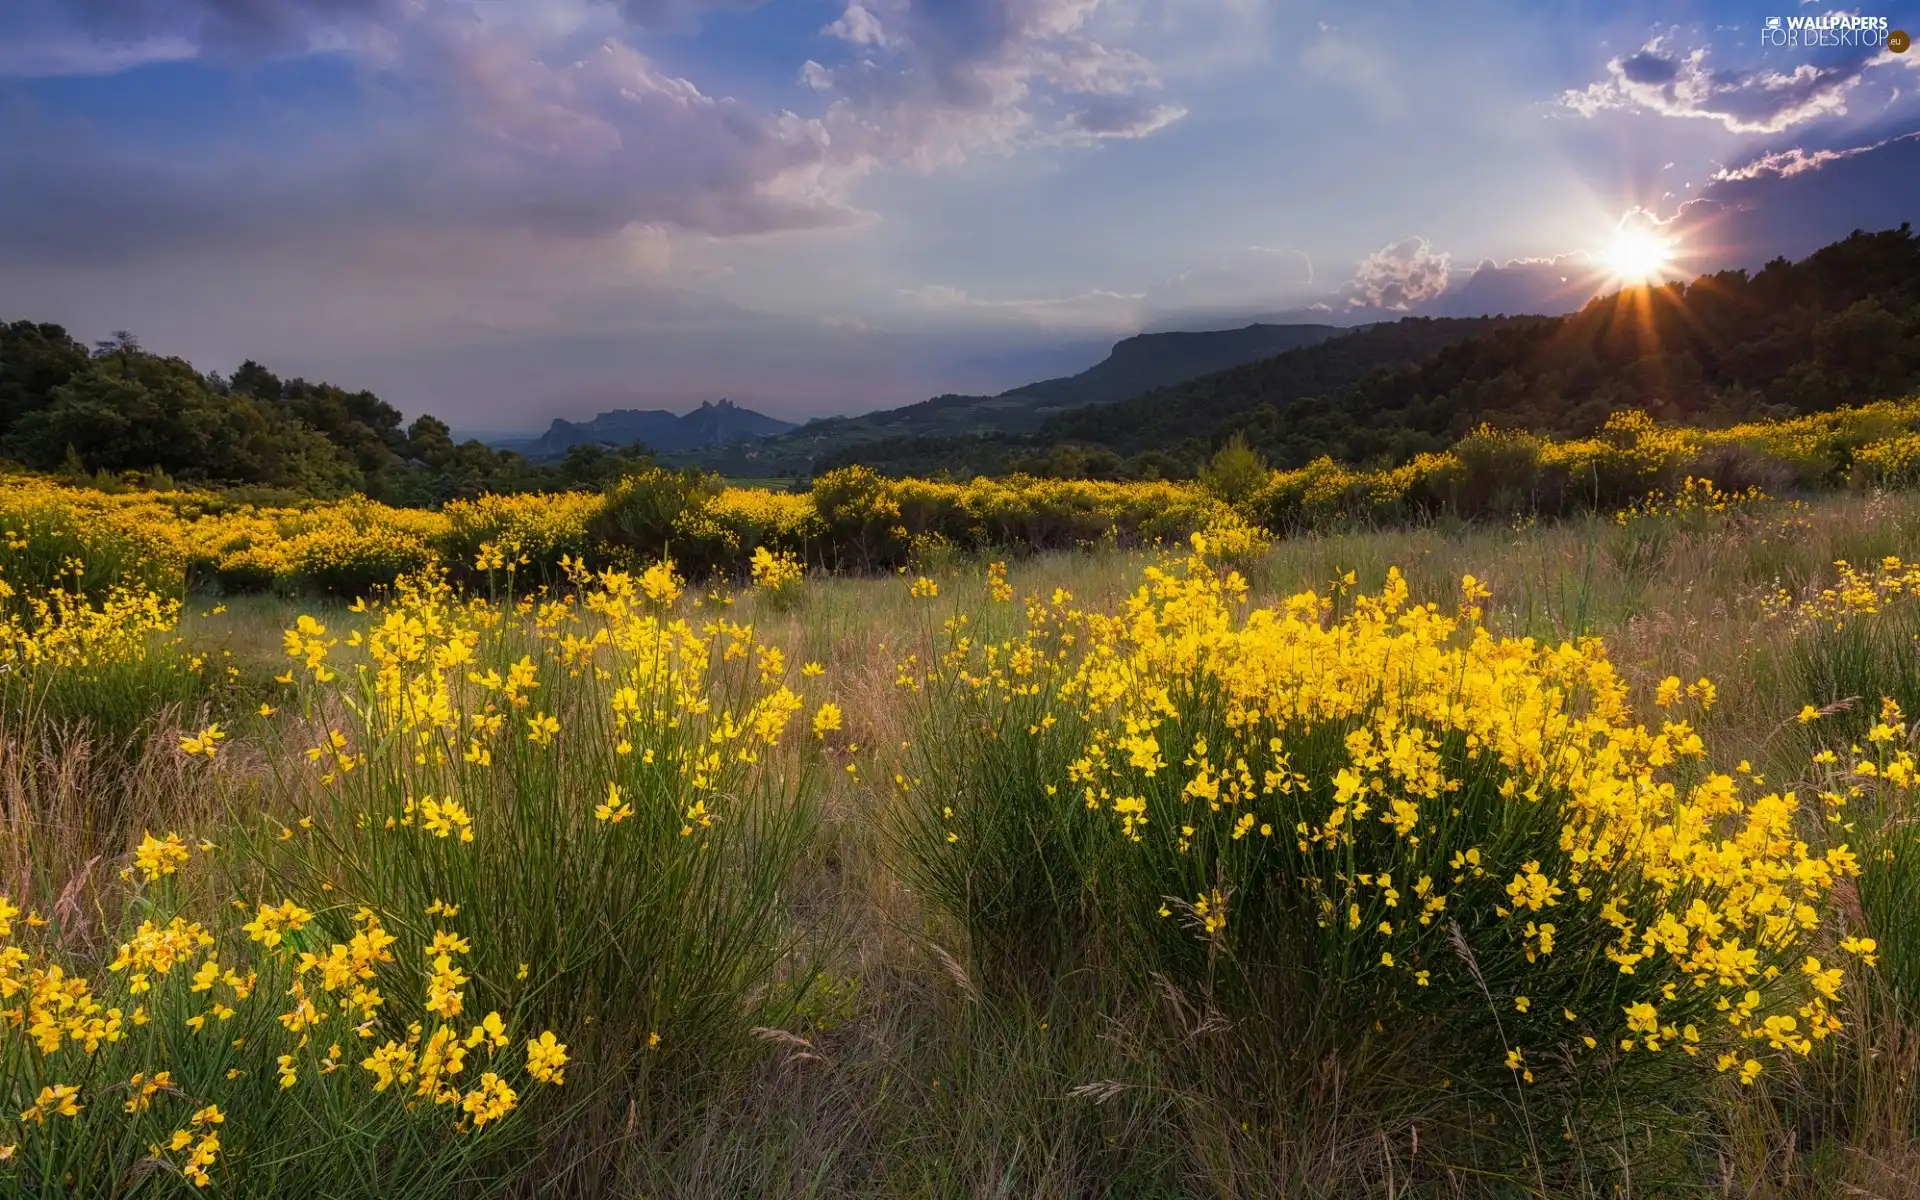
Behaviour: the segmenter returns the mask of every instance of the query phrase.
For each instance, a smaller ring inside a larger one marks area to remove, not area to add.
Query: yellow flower
[[[542,713],[538,713],[533,717],[526,719],[529,728],[528,740],[539,745],[550,745],[555,737],[560,731],[560,725],[555,717]]]
[[[149,833],[143,833],[143,840],[135,850],[134,862],[146,881],[150,882],[162,876],[172,874],[189,859],[190,852],[179,836],[170,832],[164,840],[156,839]]]
[[[828,733],[842,729],[842,712],[838,705],[827,701],[821,705],[814,717],[812,723],[813,732],[817,738],[824,739]]]
[[[444,838],[456,835],[462,842],[470,842],[474,840],[471,817],[461,804],[451,798],[440,800],[428,795],[422,798],[418,806],[421,818],[421,828],[437,837]]]
[[[479,1025],[473,1027],[466,1042],[467,1047],[475,1047],[485,1044],[490,1053],[494,1050],[506,1046],[510,1040],[505,1031],[504,1023],[498,1012],[489,1012]]]
[[[517,1095],[511,1087],[495,1073],[487,1072],[480,1077],[479,1085],[463,1097],[460,1107],[472,1117],[476,1129],[511,1112],[516,1105]]]
[[[290,899],[286,899],[278,906],[260,905],[255,919],[242,926],[252,940],[271,948],[278,947],[286,933],[296,932],[313,919],[313,913],[301,907]]]
[[[216,723],[208,726],[198,734],[182,738],[180,742],[180,748],[187,756],[204,756],[211,760],[216,755],[217,744],[227,736]]]
[[[623,800],[618,783],[609,782],[607,799],[595,808],[596,819],[613,824],[633,815],[634,810],[631,804]]]
[[[79,1088],[73,1085],[59,1084],[43,1086],[33,1106],[21,1113],[20,1120],[24,1123],[44,1124],[48,1114],[72,1118],[78,1117],[84,1106],[78,1102]]]
[[[557,1040],[551,1030],[543,1032],[537,1039],[530,1039],[527,1045],[527,1070],[529,1075],[537,1081],[552,1085],[564,1084],[564,1068],[568,1061],[567,1046]],[[650,1046],[657,1044],[657,1034],[649,1042]]]

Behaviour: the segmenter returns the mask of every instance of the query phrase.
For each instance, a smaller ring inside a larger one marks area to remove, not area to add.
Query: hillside
[[[1543,318],[1407,319],[1389,324],[1379,324],[1141,394],[1109,406],[1084,408],[1053,415],[1025,436],[899,438],[824,457],[821,467],[861,464],[890,475],[1002,473],[1017,469],[1039,474],[1101,478],[1179,477],[1190,474],[1211,445],[1225,437],[1221,430],[1259,406],[1283,404],[1348,388],[1372,372],[1419,361],[1450,345],[1512,325]]]
[[[716,404],[708,402],[683,415],[664,410],[613,409],[581,423],[556,418],[540,438],[527,440],[503,439],[495,443],[499,448],[514,450],[536,460],[558,456],[577,445],[624,447],[638,442],[657,452],[692,451],[777,435],[795,429],[793,424],[736,405],[724,398]]]
[[[701,466],[735,476],[807,475],[823,461],[858,455],[861,448],[898,439],[992,437],[1032,433],[1061,411],[1116,402],[1155,388],[1349,334],[1343,327],[1311,324],[1273,325],[1254,324],[1234,330],[1141,334],[1119,341],[1103,361],[1075,375],[1036,382],[993,396],[946,394],[903,407],[849,417],[818,419],[784,435],[757,443],[671,455],[670,461]]]
[[[1010,391],[1005,395],[1031,398],[1061,407],[1076,407],[1122,401],[1148,391],[1319,343],[1349,331],[1333,326],[1314,324],[1251,324],[1242,328],[1216,331],[1146,333],[1116,342],[1108,358],[1077,375],[1034,383]]]
[[[1277,404],[1255,401],[1213,428],[1214,444],[1239,431],[1276,466],[1299,466],[1323,454],[1347,462],[1403,461],[1414,453],[1441,449],[1484,422],[1564,436],[1584,436],[1598,430],[1610,412],[1635,407],[1669,423],[1713,426],[1749,419],[1808,413],[1908,394],[1920,387],[1920,241],[1905,224],[1897,230],[1852,235],[1795,263],[1778,258],[1756,273],[1736,269],[1665,287],[1631,289],[1599,298],[1567,317],[1522,320],[1443,349],[1417,366],[1374,373],[1349,389]]]
[[[1567,317],[1411,318],[1150,392],[1113,406],[1055,414],[1026,436],[992,438],[898,439],[824,457],[822,467],[861,463],[888,474],[1022,471],[1059,477],[1146,478],[1190,474],[1221,444],[1239,433],[1275,467],[1296,467],[1324,455],[1349,463],[1391,463],[1445,447],[1484,421],[1572,437],[1590,434],[1614,411],[1636,407],[1675,424],[1722,425],[1745,419],[1813,412],[1907,393],[1920,386],[1920,239],[1906,227],[1851,236],[1795,263],[1776,259],[1757,272],[1730,270],[1672,286],[1632,288],[1593,301]]]

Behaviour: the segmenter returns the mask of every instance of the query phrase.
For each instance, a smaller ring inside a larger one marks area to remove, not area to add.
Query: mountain
[[[1285,405],[1300,398],[1336,392],[1352,386],[1375,370],[1422,361],[1450,346],[1530,318],[1481,317],[1456,319],[1413,318],[1361,328],[1343,337],[1213,373],[1140,395],[1101,413],[1069,412],[1051,418],[1036,431],[1035,441],[1044,445],[1067,442],[1108,449],[1123,455],[1152,450],[1168,451],[1189,442],[1212,443],[1221,427],[1263,404]]]
[[[1566,437],[1595,434],[1612,412],[1636,408],[1672,424],[1719,424],[1812,412],[1920,391],[1920,238],[1904,225],[1878,233],[1858,232],[1795,263],[1776,258],[1756,272],[1729,270],[1670,285],[1635,287],[1593,299],[1569,315],[1459,318],[1410,317],[1166,387],[1114,404],[1055,413],[1030,433],[966,438],[898,438],[840,450],[816,463],[817,470],[856,462],[890,474],[1005,472],[1131,479],[1192,473],[1223,443],[1237,433],[1276,467],[1299,467],[1323,455],[1352,464],[1394,464],[1450,446],[1483,422]]]
[[[1349,330],[1322,324],[1269,325],[1256,323],[1232,330],[1143,333],[1115,343],[1107,359],[1076,375],[1029,384],[1006,393],[1060,407],[1073,407],[1121,401],[1148,391],[1325,341]]]
[[[838,456],[875,442],[904,438],[972,437],[1032,433],[1051,416],[1068,410],[1117,402],[1152,389],[1351,333],[1348,328],[1314,324],[1273,325],[1253,324],[1240,329],[1200,332],[1172,332],[1134,335],[1115,344],[1106,359],[1078,374],[1035,382],[992,396],[948,394],[903,407],[856,416],[817,419],[780,436],[747,444],[713,446],[673,456],[674,460],[740,476],[807,475],[822,456]]]
[[[815,465],[820,469],[857,463],[888,474],[994,474],[1017,468],[1053,474],[1123,474],[1121,456],[1147,456],[1135,466],[1158,476],[1190,472],[1210,446],[1225,436],[1219,431],[1261,405],[1284,405],[1299,398],[1346,389],[1376,370],[1418,362],[1448,346],[1528,318],[1410,319],[1362,327],[1150,391],[1110,405],[1078,407],[1051,415],[1025,434],[963,437],[898,437],[837,451]],[[1205,338],[1213,334],[1157,334],[1153,338]],[[1095,465],[1082,460],[1088,450],[1096,452]],[[1054,459],[1045,465],[1031,460],[1051,454]]]
[[[704,402],[696,409],[681,416],[665,410],[612,409],[582,423],[555,418],[546,433],[536,439],[503,440],[494,444],[500,448],[516,450],[533,459],[554,457],[577,445],[623,447],[638,442],[657,452],[683,452],[715,447],[781,434],[796,428],[793,424],[741,407],[724,398],[717,403]]]

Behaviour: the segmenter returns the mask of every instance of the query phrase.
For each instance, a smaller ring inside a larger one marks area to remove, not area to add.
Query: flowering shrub
[[[455,972],[427,991],[427,1010],[495,1008],[548,1029],[578,1050],[567,1076],[650,1104],[651,1087],[683,1088],[745,1044],[749,1027],[778,1021],[764,986],[783,957],[786,881],[813,825],[814,774],[802,719],[811,685],[750,627],[721,620],[697,628],[673,612],[683,583],[664,562],[637,576],[563,560],[574,588],[498,604],[458,596],[443,579],[408,579],[388,602],[370,603],[347,631],[307,617],[286,633],[287,679],[297,689],[276,723],[307,772],[286,782],[290,800],[251,841],[295,895],[388,914],[458,911],[471,930],[513,933],[481,938],[446,962]]]
[[[1687,476],[1680,487],[1670,497],[1665,491],[1655,490],[1615,514],[1616,523],[1625,526],[1637,521],[1666,518],[1732,514],[1770,499],[1757,485],[1735,492],[1717,488],[1712,480]]]
[[[764,546],[756,548],[749,565],[753,585],[777,607],[789,607],[796,602],[804,585],[805,565],[790,551],[771,552]]]
[[[1750,1083],[1781,1055],[1802,1056],[1837,1030],[1838,971],[1818,957],[1826,893],[1858,866],[1844,844],[1822,852],[1796,837],[1797,796],[1752,775],[1714,772],[1687,712],[1715,703],[1711,683],[1663,685],[1658,725],[1644,725],[1599,641],[1550,646],[1494,636],[1479,623],[1486,590],[1469,576],[1456,608],[1414,603],[1396,571],[1378,595],[1300,594],[1248,611],[1243,580],[1197,556],[1155,567],[1120,612],[1080,612],[1065,594],[1029,604],[1025,628],[1007,640],[982,643],[954,624],[950,650],[924,681],[922,756],[903,779],[942,779],[940,788],[906,788],[917,878],[967,924],[986,979],[1027,976],[1062,953],[1091,957],[1148,989],[1169,980],[1283,1062],[1331,1052],[1358,1068],[1369,1028],[1426,1070],[1428,1085],[1476,1096],[1520,1088],[1533,1108],[1575,1128],[1637,1077],[1723,1072]],[[972,782],[954,788],[953,760],[979,760]]]
[[[1229,519],[1228,511],[1280,534],[1347,522],[1380,523],[1445,512],[1472,517],[1616,510],[1630,517],[1671,516],[1752,506],[1779,479],[1803,486],[1906,487],[1914,480],[1920,400],[1906,400],[1715,430],[1663,427],[1639,412],[1615,413],[1594,437],[1564,441],[1482,426],[1445,454],[1423,454],[1393,468],[1359,468],[1324,459],[1272,475],[1234,510],[1195,484],[1008,478],[955,483],[882,477],[858,466],[827,472],[806,495],[727,487],[717,476],[652,468],[621,480],[605,493],[490,496],[449,503],[439,512],[388,507],[361,498],[274,508],[232,503],[215,493],[191,491],[105,493],[18,475],[0,479],[1,573],[18,585],[61,586],[95,595],[118,582],[176,595],[189,580],[210,579],[231,592],[278,588],[354,596],[392,586],[401,576],[434,565],[464,576],[513,570],[553,584],[563,558],[632,569],[670,553],[693,578],[746,575],[759,548],[832,569],[881,572],[926,559],[934,548],[973,552],[1180,541]],[[63,576],[72,560],[87,564],[84,580]]]
[[[1838,629],[1859,618],[1873,616],[1888,608],[1920,597],[1920,563],[1908,563],[1896,556],[1888,556],[1877,562],[1871,570],[1863,570],[1843,560],[1834,562],[1837,573],[1835,583],[1802,596],[1783,588],[1762,599],[1767,612],[1772,618],[1804,625],[1823,625]]]
[[[562,1084],[568,1050],[551,1035],[521,1036],[501,1013],[467,1006],[469,939],[452,929],[454,912],[401,914],[393,931],[373,909],[332,903],[316,912],[290,899],[246,905],[253,919],[189,920],[180,881],[196,852],[177,836],[148,834],[127,871],[141,916],[100,969],[61,952],[61,925],[0,899],[0,987],[13,1005],[0,1039],[0,1102],[20,1119],[0,1144],[0,1192],[19,1195],[110,1194],[122,1180],[147,1174],[223,1195],[273,1195],[297,1181],[301,1191],[316,1195],[372,1173],[405,1182],[411,1195],[459,1195],[462,1164],[485,1150],[494,1127],[539,1088]]]

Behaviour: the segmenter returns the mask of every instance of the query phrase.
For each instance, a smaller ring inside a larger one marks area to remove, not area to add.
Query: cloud
[[[459,0],[26,0],[0,15],[0,65],[102,69],[156,55],[251,59],[326,50],[347,55],[370,75],[383,107],[351,140],[288,142],[276,151],[180,153],[144,158],[81,135],[0,140],[0,174],[13,181],[0,198],[0,260],[186,252],[211,240],[352,237],[356,230],[406,230],[437,239],[519,229],[559,237],[603,237],[637,224],[718,238],[853,225],[878,219],[848,199],[855,181],[886,166],[951,167],[978,153],[1149,136],[1179,120],[1187,109],[1149,96],[1160,86],[1149,61],[1114,42],[1132,28],[1115,0],[866,0],[847,4],[823,31],[846,47],[849,60],[830,67],[809,61],[803,75],[822,96],[823,110],[808,117],[710,93],[612,32],[581,54],[576,37],[554,33],[553,20],[579,33],[592,0],[562,0],[539,7],[550,24],[511,23],[530,11]],[[603,13],[651,28],[722,9],[752,8],[753,0],[600,0]]]
[[[840,18],[821,29],[823,34],[841,39],[854,45],[882,47],[887,46],[891,40],[875,15],[859,3],[849,3]]]
[[[1755,267],[1776,256],[1798,258],[1857,230],[1877,231],[1913,221],[1920,208],[1920,132],[1857,147],[1809,150],[1797,147],[1765,154],[1748,163],[1720,171],[1662,225],[1663,232],[1677,241],[1684,265],[1703,272],[1731,266]]]
[[[1355,277],[1344,286],[1348,308],[1378,308],[1403,311],[1415,304],[1438,296],[1447,289],[1450,277],[1450,254],[1435,252],[1426,238],[1410,237],[1384,247],[1357,264]]]
[[[1007,153],[1024,146],[1147,136],[1186,116],[1186,108],[1147,99],[1162,86],[1152,62],[1104,35],[1126,36],[1130,27],[1121,5],[1099,0],[858,0],[822,31],[853,49],[852,60],[831,66],[810,59],[801,69],[802,80],[829,100],[827,123],[838,145],[882,161],[908,162],[925,169],[958,163],[977,153]]]
[[[610,39],[573,61],[542,59],[543,46],[523,31],[488,26],[465,4],[423,0],[389,10],[384,0],[219,0],[218,10],[184,22],[184,5],[167,5],[176,25],[205,31],[212,22],[262,38],[320,40],[319,29],[300,20],[384,18],[388,23],[359,43],[359,58],[375,71],[404,76],[425,98],[346,139],[288,144],[283,151],[142,157],[68,130],[20,129],[0,143],[0,258],[161,254],[215,242],[286,239],[312,241],[399,229],[436,239],[520,229],[560,237],[600,237],[640,224],[720,237],[848,224],[871,219],[845,201],[845,184],[864,167],[837,153],[825,122],[709,94],[623,42]],[[125,0],[88,0],[100,8],[88,18],[147,36],[159,16]]]
[[[897,290],[902,299],[923,308],[997,316],[1015,316],[1048,329],[1069,326],[1108,328],[1130,327],[1136,323],[1146,292],[1122,292],[1096,288],[1065,296],[1024,298],[990,298],[973,295],[963,289],[947,285],[935,284]]]
[[[1664,116],[1710,120],[1735,133],[1776,133],[1823,117],[1845,113],[1848,99],[1870,68],[1898,58],[1885,52],[1853,56],[1822,63],[1804,62],[1788,71],[1715,69],[1710,63],[1710,47],[1678,48],[1674,32],[1652,38],[1635,53],[1617,56],[1607,63],[1607,77],[1583,88],[1564,92],[1558,99],[1562,107],[1589,118],[1607,110],[1646,111]]]
[[[1606,287],[1605,273],[1585,251],[1578,251],[1562,255],[1514,258],[1502,262],[1490,258],[1481,260],[1466,279],[1418,308],[1424,316],[1473,316],[1493,314],[1527,314],[1558,315],[1577,310]]]
[[[1187,116],[1187,109],[1177,105],[1154,105],[1129,96],[1093,96],[1083,106],[1069,113],[1064,120],[1064,130],[1069,136],[1077,134],[1093,138],[1135,138],[1148,136]]]
[[[254,56],[309,50],[344,35],[357,36],[402,19],[407,0],[72,0],[62,5],[79,28],[104,43],[170,36],[187,39],[211,57]],[[50,0],[24,0],[25,6],[46,5]]]

